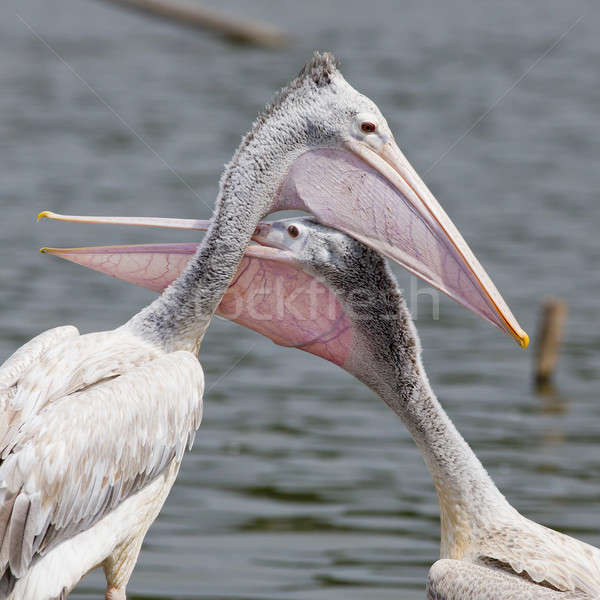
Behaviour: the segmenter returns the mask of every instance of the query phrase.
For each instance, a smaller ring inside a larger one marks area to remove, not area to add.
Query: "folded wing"
[[[175,352],[105,377],[101,374],[95,383],[52,399],[43,409],[30,411],[10,440],[2,440],[5,449],[0,472],[0,588],[23,576],[36,559],[61,542],[92,526],[126,499],[150,483],[174,460],[180,460],[187,445],[191,444],[202,415],[203,372],[195,356],[187,352]]]

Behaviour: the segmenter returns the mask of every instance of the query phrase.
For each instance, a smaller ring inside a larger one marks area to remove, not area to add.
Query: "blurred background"
[[[417,317],[427,371],[440,400],[509,500],[527,517],[600,546],[600,396],[600,333],[598,314],[600,287],[600,151],[599,12],[595,2],[459,0],[451,3],[389,0],[254,1],[226,0],[207,2],[240,17],[260,18],[288,32],[291,43],[276,49],[236,44],[209,33],[192,31],[95,0],[9,0],[3,3],[0,25],[0,361],[39,331],[61,324],[74,323],[82,332],[114,328],[152,299],[154,294],[36,252],[40,246],[194,240],[188,233],[33,222],[40,209],[79,214],[209,217],[222,169],[259,110],[300,68],[316,48],[336,53],[349,82],[378,102],[401,146],[476,252],[526,330],[534,337],[542,300],[550,294],[568,301],[569,315],[555,387],[539,395],[532,387],[532,350],[520,351],[512,341],[444,296],[438,320],[432,319],[429,295],[420,296]],[[312,356],[278,346],[224,320],[214,320],[200,355],[207,379],[204,422],[161,515],[148,534],[128,591],[133,599],[423,599],[427,569],[439,554],[438,508],[432,484],[408,433],[389,409],[349,375]],[[104,585],[101,573],[89,575],[71,596],[76,599],[100,597]]]

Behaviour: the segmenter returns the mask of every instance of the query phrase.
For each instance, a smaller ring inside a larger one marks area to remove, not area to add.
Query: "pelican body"
[[[276,210],[299,209],[312,213],[323,223],[345,232],[404,265],[513,337],[521,346],[527,345],[527,336],[452,222],[400,151],[378,106],[347,84],[330,54],[317,54],[259,117],[242,141],[222,176],[213,218],[207,234],[175,281],[153,302],[116,330],[82,335],[72,326],[49,330],[24,345],[0,369],[0,598],[42,600],[65,596],[87,571],[102,564],[107,578],[107,599],[122,600],[147,528],[158,513],[176,475],[185,446],[190,443],[201,419],[203,382],[202,371],[195,357],[209,323],[233,278],[261,218]]]
[[[191,445],[202,416],[203,372],[195,355],[188,350],[166,351],[123,328],[112,331],[80,335],[75,327],[66,326],[48,330],[21,347],[0,369],[0,401],[2,408],[2,443],[0,533],[2,540],[0,559],[4,569],[0,591],[1,598],[27,599],[64,598],[83,575],[102,564],[106,576],[108,600],[124,599],[126,585],[134,568],[145,533],[158,514],[174,482],[186,447]]]
[[[600,549],[528,520],[509,504],[443,409],[430,386],[421,359],[420,340],[395,279],[380,255],[347,235],[304,218],[259,225],[254,237],[263,247],[250,246],[239,273],[225,295],[217,312],[272,339],[276,343],[310,352],[342,367],[376,392],[402,420],[418,446],[435,485],[440,509],[441,525],[440,559],[430,568],[427,584],[427,600],[589,600],[600,597]],[[161,286],[175,278],[193,250],[185,244],[173,246],[126,246],[54,250],[60,256],[151,289],[157,284],[152,274],[159,270],[164,276]],[[249,311],[231,312],[238,298],[258,298],[260,309],[271,311],[272,319],[258,318]],[[284,296],[301,287],[303,297],[279,312],[275,309]],[[110,255],[114,259],[110,270],[101,267]],[[277,288],[277,278],[285,282]],[[134,257],[137,270],[131,268]]]

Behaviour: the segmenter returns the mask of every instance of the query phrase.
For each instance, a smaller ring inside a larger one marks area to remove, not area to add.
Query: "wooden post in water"
[[[281,30],[272,25],[248,19],[243,19],[228,15],[217,10],[204,7],[198,3],[182,3],[175,0],[108,0],[113,3],[142,12],[179,23],[185,26],[210,30],[220,34],[234,41],[273,47],[280,47],[289,42],[288,36]]]
[[[543,305],[539,325],[535,358],[535,383],[538,388],[542,388],[549,384],[558,361],[559,351],[563,333],[564,325],[568,310],[567,303],[559,299],[547,299]]]

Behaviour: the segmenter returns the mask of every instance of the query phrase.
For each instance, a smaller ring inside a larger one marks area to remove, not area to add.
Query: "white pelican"
[[[427,585],[427,600],[589,600],[600,597],[600,549],[528,520],[509,504],[436,399],[422,365],[419,337],[393,275],[377,253],[346,235],[305,218],[259,225],[254,239],[266,247],[250,246],[239,273],[217,311],[271,338],[275,343],[297,347],[336,363],[370,387],[400,416],[422,453],[437,492],[441,518],[441,559],[430,568]],[[128,246],[51,250],[59,256],[108,273],[150,289],[156,289],[153,273],[162,272],[162,285],[175,278],[188,260],[195,245]],[[239,298],[258,298],[261,314],[245,311],[232,312]],[[264,319],[270,309],[271,320]],[[278,278],[284,285],[274,285]],[[302,295],[294,294],[301,287]]]
[[[190,443],[201,419],[203,375],[195,356],[206,329],[238,267],[260,218],[275,210],[299,208],[317,215],[322,222],[347,232],[393,258],[513,336],[522,345],[527,345],[526,335],[448,217],[403,156],[377,106],[345,82],[331,55],[316,55],[256,121],[222,176],[212,226],[190,262],[165,293],[116,330],[82,335],[72,326],[46,331],[19,349],[0,369],[0,598],[41,600],[66,596],[86,572],[102,564],[107,580],[107,599],[122,600],[146,531],[158,512],[176,476],[185,446]]]

